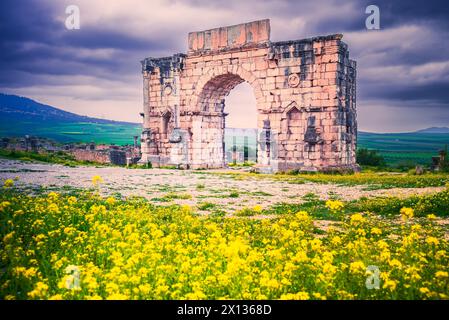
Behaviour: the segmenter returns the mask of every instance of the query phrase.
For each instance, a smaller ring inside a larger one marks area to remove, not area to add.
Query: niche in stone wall
[[[172,119],[173,117],[171,112],[170,111],[166,111],[162,116],[162,123],[161,132],[164,139],[167,139],[169,134],[170,134],[172,127],[172,123],[171,125]]]
[[[303,108],[299,108],[296,102],[292,102],[286,109],[281,119],[281,133],[279,136],[280,141],[279,146],[279,156],[286,160],[290,160],[297,159],[302,157],[302,148],[301,148],[303,136],[305,128],[304,129],[305,124],[304,121],[305,112]]]
[[[303,122],[304,112],[298,108],[296,103],[294,102],[288,107],[286,112],[284,116],[281,120],[281,127],[284,138],[288,140],[300,140],[304,131],[304,124]]]
[[[301,131],[302,114],[300,110],[299,111],[297,107],[294,107],[288,111],[287,114],[287,131],[288,135],[293,136],[293,139],[299,139],[302,129]]]

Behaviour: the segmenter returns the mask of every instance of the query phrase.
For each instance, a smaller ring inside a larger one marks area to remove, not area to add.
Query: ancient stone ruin
[[[188,33],[188,53],[161,58],[147,58],[142,61],[144,107],[141,143],[142,163],[151,162],[153,166],[175,165],[186,168],[220,168],[225,166],[224,154],[225,98],[235,86],[245,81],[251,85],[257,102],[258,120],[257,164],[259,168],[268,168],[272,171],[282,171],[294,169],[315,171],[320,170],[347,169],[352,170],[357,167],[355,158],[357,133],[356,110],[356,62],[349,59],[348,45],[341,41],[342,35],[338,34],[291,41],[270,42],[270,20],[262,20],[244,24]]]

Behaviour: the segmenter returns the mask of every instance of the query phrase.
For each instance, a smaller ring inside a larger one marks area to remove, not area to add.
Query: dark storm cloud
[[[84,47],[93,49],[104,48],[111,48],[135,50],[143,50],[151,48],[153,45],[151,41],[133,38],[132,36],[111,31],[105,30],[99,30],[88,28],[79,30],[79,32],[73,32],[64,30],[64,35],[61,36],[61,43],[64,45],[79,47]]]
[[[448,44],[440,40],[438,36],[433,34],[428,34],[426,39],[417,38],[415,44],[409,47],[392,47],[369,50],[363,49],[358,52],[357,46],[351,46],[351,55],[358,61],[358,77],[359,101],[366,99],[384,97],[389,99],[408,100],[430,99],[443,103],[448,103],[447,95],[449,86],[448,78],[449,74]],[[422,69],[422,72],[412,72],[417,69]]]
[[[413,108],[425,101],[445,114],[449,114],[449,37],[449,2],[436,0],[419,1],[401,0],[365,0],[349,2],[344,0],[284,1],[275,0],[263,1],[217,0],[166,1],[163,5],[146,2],[143,8],[134,8],[125,1],[121,4],[113,2],[107,5],[123,8],[123,16],[119,9],[117,21],[102,13],[98,6],[89,7],[81,14],[93,14],[89,10],[100,10],[98,20],[92,19],[76,31],[67,31],[64,26],[64,7],[60,2],[42,1],[19,1],[7,0],[0,3],[0,88],[23,88],[24,93],[28,87],[43,85],[56,86],[69,86],[71,79],[79,78],[75,84],[97,84],[109,85],[108,81],[122,82],[123,86],[138,86],[140,69],[139,60],[146,56],[158,56],[185,51],[187,32],[265,18],[271,18],[273,41],[295,39],[323,34],[342,33],[350,48],[352,58],[358,61],[358,101],[362,111],[365,101],[382,101],[386,111],[391,104],[398,108]],[[369,31],[365,29],[366,6],[371,4],[378,5],[381,13],[381,31]],[[101,99],[101,94],[107,90],[72,93],[75,99],[84,94],[93,99]],[[139,10],[145,10],[145,15],[141,15]]]
[[[393,88],[391,87],[382,87],[382,98],[386,99],[390,99],[406,101],[423,101],[424,104],[426,100],[427,101],[434,101],[443,104],[449,105],[449,82],[444,82],[440,83],[432,83],[421,85],[414,85]],[[449,114],[449,110],[445,113]]]
[[[256,5],[250,4],[246,7],[257,13],[266,13],[267,17],[277,16],[288,19],[300,16],[305,18],[312,17],[308,21],[311,29],[319,33],[335,33],[337,29],[345,32],[365,29],[365,21],[366,17],[365,10],[368,5],[377,5],[380,9],[382,17],[381,23],[382,27],[393,27],[398,25],[414,23],[432,23],[438,27],[449,26],[449,4],[447,0],[434,0],[422,1],[400,0],[360,0],[356,1],[334,0],[319,0],[311,1],[289,0],[269,0],[267,1],[258,1]],[[228,7],[235,9],[237,11],[242,9],[243,3],[241,0],[220,0],[216,1],[204,0],[189,0],[180,2],[186,2],[194,6],[208,7],[218,10]],[[314,20],[313,17],[320,11],[326,11],[331,10],[334,14],[330,16],[325,20]],[[342,7],[350,5],[354,8],[353,12],[350,16],[346,12],[342,14]]]
[[[449,106],[448,91],[449,83],[448,78],[438,72],[435,68],[422,75],[408,74],[408,71],[418,66],[445,62],[449,62],[449,3],[445,1],[399,1],[377,0],[375,1],[363,1],[363,5],[374,4],[379,6],[381,15],[381,29],[378,37],[372,42],[350,43],[351,55],[358,61],[359,73],[359,102],[363,103],[364,99],[379,99],[395,101],[410,102],[417,101],[417,104],[409,103],[402,103],[403,108],[412,108],[416,105],[420,105],[419,101],[426,101],[439,105],[442,114],[449,114]],[[366,31],[362,29],[359,33],[367,33],[366,39],[369,39],[370,33],[380,31]],[[379,72],[366,76],[369,70],[378,68]],[[418,81],[420,77],[427,80]],[[363,19],[368,15],[364,14]]]
[[[22,1],[6,0],[0,2],[0,26],[2,43],[10,41],[14,42],[19,41],[40,41],[51,42],[53,35],[52,30],[57,30],[59,26],[57,22],[49,15],[50,8],[36,1]]]
[[[346,31],[361,30],[365,28],[365,20],[367,16],[365,12],[366,7],[370,5],[375,5],[379,7],[381,15],[381,27],[386,28],[394,27],[399,25],[417,23],[432,24],[437,28],[443,28],[449,26],[449,4],[447,0],[432,0],[422,1],[400,0],[370,0],[348,1],[318,1],[307,1],[311,6],[312,9],[317,10],[329,8],[336,8],[335,15],[327,21],[317,21],[316,31],[334,30],[340,28]],[[279,1],[289,6],[291,16],[308,10],[309,6],[304,6],[302,1],[292,0]],[[350,4],[354,9],[354,14],[350,16],[340,14],[339,9],[343,6]]]
[[[381,10],[384,27],[390,27],[396,25],[405,24],[413,22],[418,22],[426,24],[430,23],[435,25],[435,27],[447,28],[449,25],[449,4],[447,0],[414,1],[407,1],[403,0],[399,1],[391,0],[377,0],[375,1],[367,1],[364,3],[374,4],[378,5]]]
[[[140,71],[139,60],[145,52],[151,51],[154,45],[152,41],[134,37],[131,35],[112,30],[105,30],[100,27],[86,27],[74,32],[67,30],[62,22],[56,20],[57,14],[52,6],[42,2],[34,1],[8,1],[1,1],[0,10],[0,29],[1,33],[0,52],[0,67],[2,71],[0,78],[0,87],[18,87],[44,83],[49,81],[44,75],[84,75],[104,77],[113,77],[120,74]],[[160,48],[166,47],[168,41],[159,41]],[[110,50],[109,54],[101,54],[101,49]]]

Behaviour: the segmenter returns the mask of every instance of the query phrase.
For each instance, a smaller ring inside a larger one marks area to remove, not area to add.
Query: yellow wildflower
[[[430,291],[427,287],[421,287],[419,290],[422,294],[427,295],[431,292]]]
[[[389,279],[385,281],[383,287],[385,289],[389,289],[387,290],[394,291],[396,289],[397,285],[397,281]]]
[[[389,261],[389,265],[394,268],[398,268],[400,269],[402,267],[402,263],[400,261],[396,259],[393,259]]]
[[[403,221],[406,221],[414,216],[414,210],[412,208],[404,207],[400,209],[400,213]]]
[[[77,198],[73,196],[70,196],[67,200],[67,202],[71,205],[75,204],[77,202]]]
[[[283,300],[309,300],[310,298],[309,294],[306,292],[300,291],[302,292],[294,293],[289,293],[281,295],[280,299]]]
[[[435,277],[438,278],[448,278],[449,275],[448,272],[444,271],[438,271],[435,273]]]
[[[52,203],[50,204],[49,204],[47,208],[48,212],[53,213],[60,213],[60,209],[59,209],[58,205],[54,204],[56,203]]]
[[[5,211],[3,210],[12,204],[8,201],[4,201],[0,203],[0,212]]]
[[[360,213],[356,213],[356,214],[351,215],[350,220],[350,224],[353,225],[357,225],[364,222],[365,220],[365,219]]]
[[[45,296],[47,293],[49,287],[48,286],[48,285],[43,282],[37,282],[35,287],[32,291],[28,293],[28,297],[32,299],[37,298],[45,298]]]
[[[366,270],[366,268],[365,264],[361,261],[356,261],[351,263],[350,264],[350,272],[356,274],[365,274]]]
[[[7,243],[14,237],[15,231],[13,231],[7,234],[3,237],[3,242],[6,243]]]
[[[8,179],[4,181],[4,188],[12,188],[10,187],[14,186],[14,181],[12,179]]]
[[[342,242],[341,237],[337,236],[335,236],[331,239],[331,243],[334,245],[336,245],[336,246],[341,244]]]
[[[107,300],[126,300],[130,298],[126,295],[119,293],[114,293],[110,294],[107,298]]]
[[[92,177],[92,183],[95,187],[96,186],[104,182],[103,178],[101,176],[97,175],[96,175]]]
[[[344,207],[344,203],[338,200],[327,200],[325,204],[325,205],[329,210],[334,211],[341,211]]]
[[[111,205],[115,204],[116,200],[116,199],[112,197],[108,197],[105,202],[109,205]]]
[[[436,238],[432,236],[426,238],[426,243],[430,245],[435,245],[436,247],[439,243],[439,240]]]
[[[59,198],[59,194],[55,192],[51,192],[47,195],[49,196],[47,197],[54,201]]]

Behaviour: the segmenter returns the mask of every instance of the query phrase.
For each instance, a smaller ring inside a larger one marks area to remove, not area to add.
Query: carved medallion
[[[169,84],[165,86],[164,91],[164,95],[168,96],[172,94],[173,90],[171,84],[170,86]]]
[[[297,87],[299,85],[300,81],[299,75],[295,73],[291,74],[290,74],[288,78],[288,82],[289,86],[293,88],[293,87]]]

